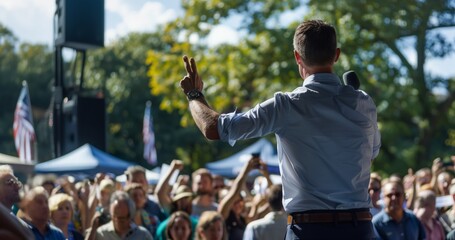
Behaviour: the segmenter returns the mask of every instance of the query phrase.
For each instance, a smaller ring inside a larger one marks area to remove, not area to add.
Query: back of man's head
[[[303,61],[304,64],[310,67],[317,66],[324,66],[332,64],[335,60],[337,45],[336,31],[334,27],[320,20],[311,20],[301,23],[296,29],[294,37],[294,48],[298,53]]]
[[[273,211],[280,211],[283,209],[282,200],[283,195],[282,194],[282,184],[274,184],[268,189],[267,196],[268,202],[270,206]]]

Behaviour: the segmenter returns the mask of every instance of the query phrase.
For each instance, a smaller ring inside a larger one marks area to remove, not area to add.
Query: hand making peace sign
[[[187,56],[183,57],[184,64],[187,74],[180,82],[180,86],[186,95],[189,91],[194,90],[202,91],[203,87],[203,82],[201,78],[198,73],[196,63],[194,59],[195,58],[190,58],[189,60]]]

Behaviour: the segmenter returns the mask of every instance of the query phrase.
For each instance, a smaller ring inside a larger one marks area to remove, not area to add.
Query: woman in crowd
[[[197,233],[196,238],[198,240],[227,240],[228,238],[226,229],[224,221],[222,215],[215,211],[204,211],[199,220],[198,224],[196,228]]]
[[[186,212],[182,211],[176,211],[171,215],[166,227],[166,239],[169,240],[190,240],[191,238],[191,221],[189,216]]]
[[[77,231],[73,228],[69,228],[74,212],[72,204],[72,198],[68,194],[62,193],[57,193],[59,194],[52,195],[49,199],[50,219],[53,224],[62,231],[66,239],[71,240],[80,240],[84,239],[82,235]]]

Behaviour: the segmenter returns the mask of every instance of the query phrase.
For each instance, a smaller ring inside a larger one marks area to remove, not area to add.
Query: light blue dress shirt
[[[249,111],[242,113],[234,112],[226,114],[221,114],[218,120],[218,130],[221,140],[228,141],[232,146],[236,140],[253,138],[275,133],[277,140],[277,146],[283,189],[283,204],[286,212],[291,213],[312,210],[326,210],[364,208],[372,207],[367,189],[369,183],[371,162],[378,154],[380,146],[380,135],[377,124],[377,116],[376,107],[372,99],[364,92],[341,84],[340,80],[335,74],[327,73],[313,74],[305,79],[303,85],[292,92],[282,93],[276,93],[274,97],[259,104]]]

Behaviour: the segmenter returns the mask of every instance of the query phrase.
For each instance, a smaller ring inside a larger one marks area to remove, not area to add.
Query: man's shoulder
[[[405,209],[404,211],[404,215],[403,220],[406,221],[412,222],[418,225],[421,225],[421,223],[419,219],[417,217],[412,211]]]
[[[262,218],[261,218],[250,222],[250,223],[247,224],[247,228],[254,229],[260,228],[264,228],[271,224],[271,223],[270,219]]]
[[[134,230],[133,229],[133,234],[132,234],[130,239],[144,239],[148,240],[149,239],[153,239],[152,235],[151,234],[145,227],[141,226],[136,226]]]
[[[112,221],[109,221],[109,222],[97,228],[97,232],[102,233],[115,231],[114,228]]]
[[[376,224],[382,222],[386,222],[390,220],[390,216],[386,213],[384,209],[381,210],[381,211],[374,216],[372,220],[373,224]]]
[[[257,219],[249,223],[248,224],[247,226],[251,228],[265,228],[268,226],[274,226],[278,224],[286,224],[287,222],[287,214],[284,212],[271,212],[262,218],[258,219]]]
[[[50,239],[58,240],[63,239],[61,240],[66,239],[66,238],[61,230],[55,226],[51,224],[49,224],[49,233]]]

